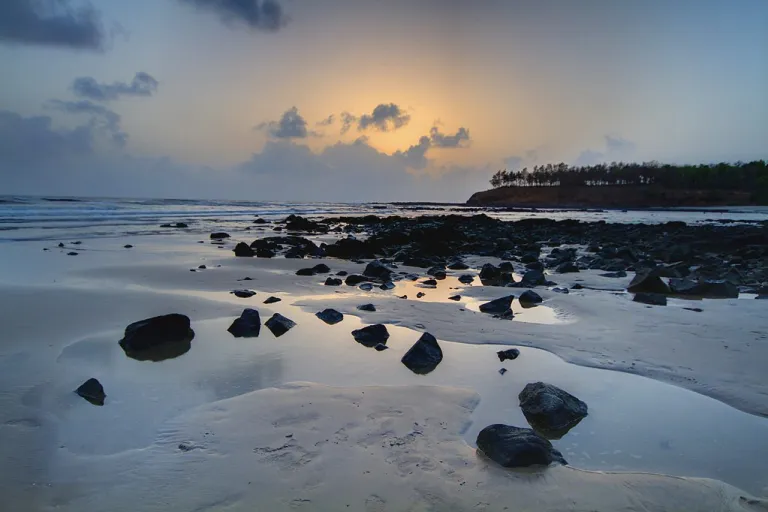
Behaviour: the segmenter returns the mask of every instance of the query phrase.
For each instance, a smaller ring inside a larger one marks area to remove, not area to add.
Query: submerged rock
[[[520,354],[520,350],[513,348],[497,352],[497,355],[501,363],[507,360],[513,360],[517,358]]]
[[[443,353],[435,337],[429,333],[424,332],[420,338],[408,351],[400,361],[413,372],[417,374],[424,375],[432,372],[443,359]]]
[[[265,326],[270,330],[275,337],[280,337],[297,324],[289,319],[278,313],[274,313],[272,317],[265,322]]]
[[[537,304],[543,302],[542,297],[537,293],[531,290],[527,290],[521,294],[518,300],[521,303],[533,304]]]
[[[233,322],[227,330],[236,338],[247,337],[258,337],[260,333],[261,322],[259,312],[253,309],[248,308],[243,310],[240,317],[234,320]]]
[[[353,338],[359,343],[367,347],[374,347],[380,343],[385,345],[389,337],[389,334],[384,324],[374,324],[363,328],[352,331]]]
[[[661,306],[667,306],[667,298],[664,294],[655,293],[639,292],[634,295],[633,302],[643,303],[645,304]]]
[[[243,289],[241,290],[233,290],[231,293],[235,295],[236,297],[241,298],[249,298],[257,294],[256,293],[256,292],[249,290]]]
[[[90,378],[81,385],[74,392],[94,405],[103,406],[106,396],[102,385],[96,378]]]
[[[273,296],[271,296],[265,300],[264,303],[265,304],[270,304],[278,302],[282,301],[281,300],[280,298]]]
[[[333,309],[328,308],[324,310],[317,313],[316,312],[316,316],[327,324],[333,325],[342,321],[343,319],[343,314]]]
[[[521,408],[530,425],[535,429],[550,438],[559,438],[583,419],[588,413],[587,404],[563,390],[553,385],[541,382],[527,384],[518,396]]]
[[[343,282],[342,280],[338,278],[328,277],[324,283],[324,285],[329,286],[341,286]]]
[[[123,339],[119,343],[128,357],[140,360],[150,360],[157,361],[180,356],[191,348],[191,341],[194,337],[194,332],[190,327],[190,320],[187,316],[180,314],[170,314],[151,318],[132,323],[126,327]]]
[[[371,312],[375,312],[376,310],[375,306],[374,305],[369,303],[370,304],[365,304],[357,306],[357,309],[363,311]]]
[[[510,295],[508,296],[502,297],[480,305],[479,308],[481,312],[489,314],[495,314],[500,315],[506,313],[507,311],[511,311],[511,304],[514,298],[514,295]]]
[[[239,242],[234,249],[234,253],[236,257],[253,257],[256,253],[249,245],[243,242]]]
[[[535,466],[547,466],[554,462],[562,464],[567,464],[561,453],[553,447],[549,441],[530,429],[517,427],[501,424],[495,424],[484,428],[478,435],[476,443],[479,450],[493,461],[507,468]]]
[[[669,287],[657,274],[652,271],[646,271],[642,272],[638,272],[628,286],[627,290],[632,293],[644,292],[648,293],[669,294],[671,291]]]

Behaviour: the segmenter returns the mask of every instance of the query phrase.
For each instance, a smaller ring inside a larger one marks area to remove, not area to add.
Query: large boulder
[[[123,339],[120,340],[119,344],[126,354],[134,359],[159,361],[181,355],[189,350],[191,346],[191,341],[194,337],[194,332],[190,327],[190,320],[187,316],[180,314],[170,314],[151,318],[132,323],[126,327]]]
[[[275,337],[279,337],[283,335],[296,325],[296,323],[282,315],[278,313],[274,313],[272,317],[265,322],[265,326],[270,330]]]
[[[476,442],[478,449],[490,459],[504,467],[510,468],[536,466],[547,466],[553,463],[567,464],[561,453],[553,447],[549,441],[530,429],[501,424],[496,424],[485,427],[479,434]]]
[[[650,293],[669,294],[671,291],[669,286],[653,271],[642,271],[637,273],[628,286],[627,290],[632,293],[645,292]]]
[[[227,330],[236,338],[247,337],[258,337],[260,333],[260,329],[261,325],[259,311],[249,308],[244,309],[239,318],[235,319]]]
[[[526,271],[518,285],[525,288],[531,288],[542,285],[546,285],[546,280],[543,270],[538,270],[533,269]]]
[[[667,306],[667,299],[666,295],[655,293],[640,292],[635,294],[633,298],[633,302],[636,302],[650,305],[663,306]]]
[[[342,321],[343,319],[343,314],[331,308],[328,308],[315,314],[316,316],[327,324],[333,325]]]
[[[539,294],[531,290],[527,290],[521,294],[518,300],[522,304],[532,305],[541,303],[543,300]]]
[[[553,385],[541,382],[527,384],[518,396],[521,408],[530,425],[539,432],[550,438],[559,438],[584,418],[588,413],[587,404],[563,390]]]
[[[234,253],[236,257],[253,257],[256,253],[249,245],[243,242],[239,242],[234,249]]]
[[[424,333],[421,337],[408,351],[400,361],[413,372],[417,374],[424,375],[432,372],[443,359],[443,353],[435,337],[428,333]]]
[[[363,273],[364,276],[385,281],[389,281],[392,273],[391,269],[378,260],[375,260],[368,263]]]
[[[96,378],[90,378],[81,385],[75,390],[75,393],[94,405],[103,406],[106,395],[102,385]]]
[[[374,324],[352,331],[353,338],[359,343],[370,348],[375,347],[378,343],[385,344],[390,336],[384,324]]]
[[[511,310],[511,304],[514,298],[514,295],[510,295],[508,296],[502,297],[480,305],[479,310],[484,313],[497,315],[501,315]]]

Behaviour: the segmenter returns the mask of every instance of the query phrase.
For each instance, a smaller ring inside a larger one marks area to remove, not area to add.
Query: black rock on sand
[[[102,385],[96,378],[90,378],[75,390],[75,393],[94,405],[103,406],[106,395]]]
[[[378,344],[383,344],[385,345],[389,337],[389,334],[384,324],[375,324],[363,328],[352,331],[353,338],[359,343],[367,347],[374,347]]]
[[[265,322],[265,326],[270,330],[275,337],[279,337],[287,332],[297,324],[289,319],[278,313],[276,313]]]
[[[400,361],[413,372],[417,374],[424,375],[432,372],[443,359],[443,353],[435,337],[429,333],[423,333],[421,337],[408,351]]]
[[[551,439],[556,439],[561,437],[582,420],[588,413],[587,404],[563,390],[553,385],[541,382],[527,384],[518,396],[521,408],[530,425],[540,433]]]
[[[515,298],[513,294],[508,296],[502,297],[480,305],[479,310],[484,313],[498,315],[502,315],[511,310],[511,304],[514,298]]]
[[[260,333],[261,322],[260,321],[260,316],[257,310],[248,308],[243,310],[240,317],[234,320],[228,330],[235,338],[246,337],[258,337]]]
[[[180,314],[169,314],[135,322],[126,327],[123,339],[119,343],[128,357],[140,360],[146,360],[159,361],[179,356],[187,352],[191,346],[191,341],[194,337],[194,332],[190,327],[190,320],[187,316]]]
[[[332,325],[339,323],[343,320],[343,314],[333,309],[329,308],[319,312],[315,315],[327,324]]]
[[[520,354],[520,350],[514,348],[496,352],[499,358],[500,362],[504,362],[506,360],[515,360]]]
[[[490,459],[504,467],[510,468],[534,466],[547,466],[553,463],[567,464],[561,453],[553,447],[548,440],[540,436],[530,429],[501,424],[495,424],[484,428],[478,435],[476,443],[479,450]]]
[[[657,293],[640,292],[635,294],[632,302],[636,302],[650,305],[663,306],[667,306],[667,298],[665,295]]]

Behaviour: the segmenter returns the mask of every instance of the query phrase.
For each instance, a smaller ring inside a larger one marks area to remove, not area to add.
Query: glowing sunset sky
[[[624,159],[687,162],[768,158],[768,3],[764,0],[478,0],[473,2],[445,0],[135,0],[63,1],[1,0],[0,15],[0,193],[188,197],[293,200],[463,200],[484,187],[495,169],[551,162],[586,163]]]

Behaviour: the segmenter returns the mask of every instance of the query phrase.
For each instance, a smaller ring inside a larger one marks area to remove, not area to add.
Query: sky
[[[618,160],[700,163],[768,158],[768,0],[191,0],[0,0],[0,194],[70,195],[313,201],[465,201],[473,192],[487,188],[495,170],[562,162],[585,165]]]

